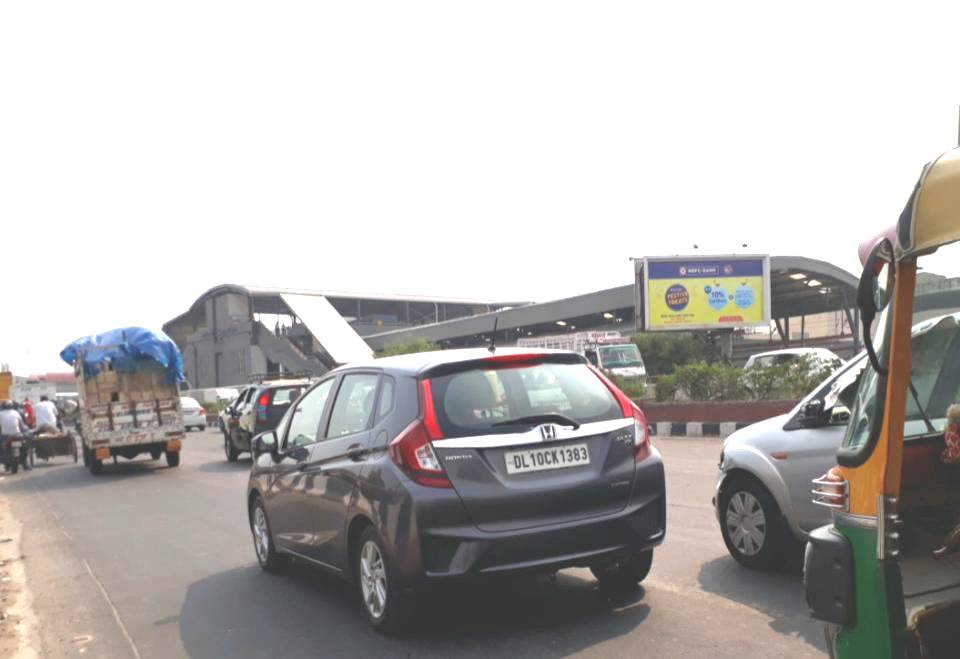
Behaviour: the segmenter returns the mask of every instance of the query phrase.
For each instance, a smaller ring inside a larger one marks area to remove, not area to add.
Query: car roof
[[[262,382],[253,386],[265,389],[268,388],[277,388],[301,386],[307,386],[313,383],[314,379],[303,378],[305,379],[274,380]]]
[[[354,362],[338,368],[334,372],[357,369],[368,368],[417,375],[427,370],[443,365],[478,360],[495,356],[510,355],[524,355],[577,354],[570,351],[526,348],[505,347],[496,349],[492,354],[489,349],[481,348],[457,349],[423,352],[392,356]]]
[[[770,356],[783,355],[787,354],[800,355],[820,353],[827,353],[834,354],[830,350],[822,348],[801,347],[799,348],[791,348],[775,350],[755,354],[751,356],[755,358]]]

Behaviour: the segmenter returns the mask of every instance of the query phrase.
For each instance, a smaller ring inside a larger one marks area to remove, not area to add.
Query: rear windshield
[[[435,411],[445,437],[455,437],[503,432],[517,432],[522,425],[504,425],[503,422],[547,414],[560,414],[580,423],[586,423],[622,417],[620,406],[610,391],[598,377],[583,364],[542,364],[472,370],[436,377],[430,379]]]
[[[201,406],[195,399],[188,397],[181,397],[181,408],[189,410],[199,409]]]
[[[272,407],[281,406],[288,406],[298,399],[305,389],[305,386],[292,386],[273,389],[270,404]]]

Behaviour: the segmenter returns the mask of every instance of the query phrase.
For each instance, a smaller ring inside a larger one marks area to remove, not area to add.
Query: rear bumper
[[[438,580],[530,571],[551,571],[571,567],[584,567],[650,549],[662,543],[665,536],[665,496],[659,496],[631,506],[617,514],[585,519],[563,524],[495,534],[481,531],[472,526],[455,529],[446,528],[439,532],[422,532],[419,539],[421,564],[417,572],[421,579]]]

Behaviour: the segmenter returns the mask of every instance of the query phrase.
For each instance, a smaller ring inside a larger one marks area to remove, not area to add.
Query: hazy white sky
[[[540,300],[618,285],[631,280],[630,256],[685,253],[697,242],[706,250],[799,254],[834,262],[855,273],[858,240],[895,220],[924,162],[957,143],[957,4],[900,3],[895,13],[877,3],[595,2],[215,2],[11,2],[0,4],[0,208],[7,301],[0,329],[0,358],[19,373],[63,368],[56,354],[72,338],[122,325],[160,326],[215,283],[232,282],[350,290]],[[940,271],[960,275],[954,259],[942,259]]]

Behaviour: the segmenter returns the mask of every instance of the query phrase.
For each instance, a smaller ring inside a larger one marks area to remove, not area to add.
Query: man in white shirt
[[[58,419],[57,421],[58,412],[55,404],[49,400],[47,396],[41,396],[40,402],[36,406],[34,410],[36,420],[37,432],[40,433],[48,432],[53,433],[57,432],[58,426]]]
[[[11,401],[3,401],[0,404],[0,436],[15,436],[20,435],[26,431],[26,426],[21,415],[14,407]]]

